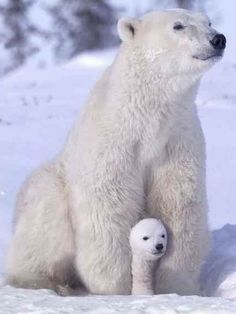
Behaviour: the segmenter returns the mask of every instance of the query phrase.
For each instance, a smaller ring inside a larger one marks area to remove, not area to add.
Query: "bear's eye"
[[[165,235],[164,234],[160,237],[165,238]]]
[[[145,240],[145,241],[149,239],[149,237],[145,236],[144,235],[143,240]]]
[[[210,21],[208,25],[209,25],[210,28],[212,25],[212,23]]]
[[[184,25],[178,22],[179,23],[175,23],[175,25],[173,27],[174,30],[182,30],[186,27]]]

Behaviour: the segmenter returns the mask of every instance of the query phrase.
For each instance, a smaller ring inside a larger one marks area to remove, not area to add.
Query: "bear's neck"
[[[189,110],[194,103],[199,84],[200,77],[196,76],[189,77],[188,73],[177,76],[172,75],[166,76],[158,73],[158,65],[154,70],[153,68],[145,57],[138,50],[130,52],[129,49],[124,49],[122,45],[113,65],[112,77],[112,81],[117,83],[118,90],[123,92],[124,97],[126,97],[125,101],[126,105],[128,97],[130,106],[140,107],[140,110],[146,110],[153,115],[157,110],[159,113],[162,108],[166,112],[178,113],[183,110]],[[116,88],[116,84],[114,84],[114,89]]]

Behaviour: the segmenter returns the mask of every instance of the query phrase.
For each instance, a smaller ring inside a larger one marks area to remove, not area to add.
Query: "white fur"
[[[135,26],[134,36],[127,36],[127,27],[122,34],[123,27],[119,29],[121,38],[125,38],[114,62],[106,71],[92,91],[83,113],[70,133],[64,149],[54,161],[40,169],[29,178],[20,193],[16,209],[16,223],[7,263],[7,276],[10,283],[23,287],[53,287],[58,284],[70,285],[76,274],[90,292],[104,294],[131,294],[131,253],[129,243],[130,229],[147,213],[162,220],[167,228],[169,239],[168,250],[160,262],[157,274],[157,292],[187,294],[198,293],[198,278],[200,269],[207,251],[208,240],[207,205],[205,183],[205,144],[194,101],[201,75],[215,63],[216,57],[205,61],[194,59],[193,55],[205,55],[212,50],[209,40],[215,31],[208,26],[208,20],[205,16],[181,10],[148,13]],[[181,20],[187,27],[182,31],[173,31],[173,23]]]
[[[165,228],[161,221],[156,219],[150,218],[146,218],[137,223],[131,230],[130,237],[130,242],[132,253],[132,262],[131,266],[132,278],[132,294],[135,295],[151,295],[155,293],[154,288],[154,273],[156,269],[157,265],[157,261],[163,256],[166,250],[167,244],[167,233]],[[162,245],[162,248],[158,249],[158,245]]]

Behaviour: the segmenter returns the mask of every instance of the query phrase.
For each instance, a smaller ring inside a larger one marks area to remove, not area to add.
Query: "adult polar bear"
[[[147,14],[141,20],[129,19],[121,19],[118,24],[118,31],[122,44],[114,62],[106,71],[93,90],[83,113],[71,132],[64,148],[55,160],[34,173],[27,181],[20,192],[16,208],[16,221],[14,234],[8,257],[7,268],[7,278],[9,283],[21,287],[54,288],[58,285],[76,285],[75,277],[79,278],[90,292],[102,294],[129,294],[131,290],[131,253],[128,240],[131,229],[146,213],[163,221],[168,229],[169,237],[169,245],[167,253],[161,261],[157,276],[158,292],[188,294],[198,293],[198,277],[201,265],[207,252],[208,235],[207,216],[207,204],[205,188],[205,155],[204,140],[194,101],[201,75],[221,57],[225,46],[225,37],[214,30],[206,16],[182,10],[172,10]]]

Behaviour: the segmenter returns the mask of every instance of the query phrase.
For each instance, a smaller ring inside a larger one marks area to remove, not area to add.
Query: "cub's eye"
[[[186,27],[184,25],[180,23],[176,23],[173,27],[174,30],[182,30]]]
[[[210,28],[212,25],[212,23],[210,21],[208,25],[209,25]]]
[[[164,234],[160,237],[165,238],[165,235]]]
[[[146,236],[142,238],[144,239],[143,240],[145,241],[149,239],[150,238]]]

